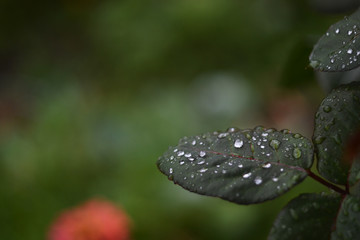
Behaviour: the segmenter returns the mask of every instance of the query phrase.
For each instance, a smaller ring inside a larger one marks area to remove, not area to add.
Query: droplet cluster
[[[360,26],[358,26],[358,21],[355,16],[351,16],[331,26],[324,36],[323,36],[315,46],[313,51],[310,56],[310,65],[316,69],[323,71],[343,71],[352,69],[360,65],[359,60],[360,51],[357,49],[360,49],[360,43],[358,39],[360,32]]]
[[[342,86],[332,91],[322,102],[315,116],[315,128],[313,140],[316,150],[318,160],[318,168],[321,175],[332,182],[342,184],[346,184],[348,178],[349,166],[342,164],[344,153],[345,145],[350,137],[354,134],[360,125],[360,97],[360,83],[355,82],[351,84]]]
[[[243,193],[256,192],[258,188],[273,188],[273,192],[269,191],[269,194],[280,194],[286,191],[293,185],[297,183],[307,175],[305,168],[311,167],[312,155],[312,146],[310,142],[299,134],[294,134],[287,130],[278,131],[274,129],[267,129],[263,127],[258,128],[241,130],[236,128],[230,128],[226,131],[217,131],[197,136],[182,138],[176,147],[171,147],[158,161],[159,169],[175,182],[187,189],[204,194],[218,196],[226,199],[230,196],[236,196],[236,201],[245,201],[246,197]],[[260,196],[258,201],[262,201],[269,196]]]

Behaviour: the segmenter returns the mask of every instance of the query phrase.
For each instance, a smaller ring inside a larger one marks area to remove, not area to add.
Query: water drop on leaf
[[[332,108],[330,106],[326,105],[323,107],[323,111],[327,113],[331,112]]]
[[[301,157],[302,153],[300,149],[298,148],[294,148],[293,153],[293,157],[297,159],[299,159]]]
[[[277,150],[279,147],[281,142],[278,140],[274,139],[270,141],[269,145],[275,150]]]
[[[252,174],[251,172],[245,174],[244,173],[243,178],[245,178],[245,179],[250,177]]]
[[[241,148],[243,145],[243,141],[239,139],[236,139],[234,143],[234,147],[237,148]]]
[[[295,210],[291,208],[290,210],[290,214],[293,219],[296,220],[299,218],[298,215]]]
[[[206,152],[204,151],[200,151],[199,156],[201,157],[205,157],[206,156]]]
[[[262,182],[262,178],[259,176],[257,176],[254,180],[254,181],[256,185],[260,185]]]

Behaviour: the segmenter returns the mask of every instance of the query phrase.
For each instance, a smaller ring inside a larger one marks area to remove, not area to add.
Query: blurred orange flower
[[[90,200],[82,205],[70,210],[63,212],[55,221],[50,228],[48,236],[48,240],[127,240],[130,238],[129,219],[125,212],[111,203],[103,200]]]

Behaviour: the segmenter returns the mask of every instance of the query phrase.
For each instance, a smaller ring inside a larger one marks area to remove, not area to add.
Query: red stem
[[[348,190],[345,190],[337,186],[330,183],[318,176],[312,172],[310,171],[312,170],[307,170],[308,175],[316,181],[341,194],[344,195],[348,194]]]

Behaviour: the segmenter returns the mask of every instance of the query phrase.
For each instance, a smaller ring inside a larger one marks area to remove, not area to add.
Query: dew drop
[[[191,144],[194,146],[196,145],[196,140],[193,140]]]
[[[232,133],[238,131],[239,129],[235,127],[231,127],[227,129],[227,132]]]
[[[179,161],[181,162],[178,164],[182,165],[186,162],[182,161]]]
[[[279,179],[275,177],[273,178],[272,179],[273,182],[277,182],[278,180]]]
[[[277,150],[279,147],[281,143],[279,140],[274,139],[270,141],[269,145],[275,150]]]
[[[353,50],[351,48],[347,50],[348,55],[349,54],[352,54]]]
[[[336,133],[338,134],[334,134],[336,135],[333,137],[336,143],[340,145],[342,143],[340,134]]]
[[[220,133],[218,136],[218,138],[224,138],[228,136],[230,134],[226,132],[227,133]]]
[[[294,154],[292,154],[294,158],[299,159],[301,157],[302,153],[300,149],[298,148],[294,148],[293,153]]]
[[[243,178],[245,178],[245,179],[250,177],[252,173],[250,172],[245,174],[244,173]]]
[[[271,163],[267,163],[263,165],[262,164],[262,168],[263,168],[267,169],[271,167]]]
[[[331,112],[332,108],[330,106],[326,105],[323,107],[323,111],[327,113]]]
[[[203,168],[197,171],[200,173],[204,173],[209,170],[207,168]]]
[[[337,29],[335,30],[335,34],[337,34],[341,31],[338,29]]]
[[[290,214],[293,219],[296,220],[299,218],[298,215],[295,210],[291,208],[290,210]]]
[[[236,139],[234,143],[234,147],[237,148],[241,148],[243,145],[243,141],[239,139]]]
[[[296,139],[297,139],[301,137],[301,135],[297,133],[292,136]]]
[[[239,164],[238,167],[241,168],[244,166],[241,164]]]
[[[259,176],[257,176],[254,180],[254,181],[256,185],[260,185],[262,182],[262,178]]]
[[[170,175],[171,174],[173,173],[173,169],[171,167],[169,170]]]
[[[311,60],[310,62],[310,66],[316,69],[316,68],[320,66],[320,62],[316,60]]]
[[[186,153],[184,156],[188,158],[192,156],[191,153]]]
[[[204,151],[200,151],[199,156],[201,157],[205,157],[206,156],[206,152]]]
[[[349,30],[348,33],[349,37],[353,32],[352,30]]]
[[[180,151],[177,153],[177,157],[178,155],[179,157],[184,155],[185,154],[184,151]]]
[[[334,63],[335,61],[334,57],[333,59],[332,57],[330,60],[331,63]]]
[[[198,165],[201,165],[205,163],[205,160],[202,160],[198,162]]]
[[[274,128],[270,128],[266,130],[267,133],[271,133],[275,132],[275,129]]]
[[[288,129],[282,129],[281,132],[285,134],[291,133],[292,132]]]

